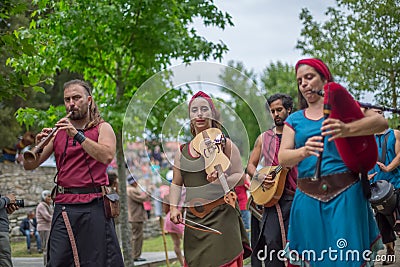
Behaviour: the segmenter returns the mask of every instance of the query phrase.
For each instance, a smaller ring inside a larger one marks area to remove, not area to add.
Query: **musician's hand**
[[[322,153],[323,149],[323,145],[325,145],[321,142],[322,140],[322,136],[312,136],[314,137],[310,137],[306,142],[304,147],[305,151],[305,157],[307,157],[313,155],[319,157],[321,151]]]
[[[172,207],[171,205],[170,212],[170,219],[173,223],[178,224],[183,222],[182,214],[180,210],[175,207]]]
[[[78,131],[77,130],[71,123],[69,119],[64,117],[57,122],[55,126],[60,128],[58,129],[61,130],[65,130],[68,135],[68,136],[73,137],[77,134]]]
[[[327,118],[329,119],[324,120],[323,125],[321,128],[322,136],[324,136],[331,135],[331,136],[328,140],[328,141],[332,141],[338,138],[346,137],[347,132],[348,134],[348,129],[347,125],[343,122],[337,119]]]
[[[390,168],[381,162],[377,162],[377,164],[383,172],[388,172],[392,171]]]
[[[35,145],[39,144],[43,139],[47,137],[52,130],[52,128],[43,128],[41,132],[36,135],[35,140]],[[47,143],[43,145],[46,146],[48,142]]]
[[[368,175],[368,180],[372,180],[377,174],[377,172],[373,173]]]
[[[273,176],[269,174],[270,175],[265,175],[265,177],[262,184],[263,188],[268,189],[270,189],[275,183],[274,176]]]
[[[218,173],[215,169],[214,171],[207,175],[207,178],[208,182],[212,183],[213,182],[217,180],[218,178]]]

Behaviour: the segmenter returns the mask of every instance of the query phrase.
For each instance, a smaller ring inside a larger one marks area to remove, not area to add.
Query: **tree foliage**
[[[23,82],[22,82],[25,77],[23,73],[19,74],[13,71],[11,67],[7,65],[7,59],[11,56],[21,53],[16,40],[12,32],[22,25],[28,25],[28,20],[25,16],[28,6],[27,0],[20,0],[18,1],[3,1],[0,5],[0,107],[2,111],[0,115],[0,123],[5,130],[0,132],[0,147],[2,148],[6,147],[13,148],[17,141],[17,137],[23,133],[23,127],[19,125],[14,118],[14,114],[19,107],[22,106],[27,98],[27,94],[31,93],[29,88],[24,87]]]
[[[375,103],[397,108],[400,82],[400,0],[394,0],[381,1],[371,0],[360,1],[352,0],[336,0],[338,6],[329,8],[326,13],[329,19],[325,23],[316,22],[308,9],[303,9],[300,15],[303,25],[301,37],[296,46],[305,54],[318,57],[327,62],[335,76],[347,83],[350,90],[357,97],[362,96],[367,92],[375,93]]]
[[[242,157],[248,157],[249,147],[252,148],[259,134],[267,129],[271,124],[270,117],[265,108],[265,98],[261,90],[257,85],[257,74],[252,70],[248,70],[242,62],[237,62],[231,61],[227,64],[232,68],[227,68],[221,78],[224,82],[227,88],[223,88],[221,89],[232,97],[224,101],[233,109],[237,117],[229,119],[232,116],[225,116],[224,124],[229,127],[229,123],[238,125],[230,128],[237,130],[229,133],[241,151]],[[239,122],[241,122],[245,128],[247,140],[243,139],[243,133],[239,127]]]
[[[38,82],[36,77],[31,77],[35,80],[30,81],[26,71],[24,70],[17,72],[10,66],[10,62],[11,58],[17,58],[24,53],[32,55],[34,49],[32,45],[29,45],[29,39],[22,39],[16,38],[16,31],[22,27],[29,27],[32,6],[30,0],[16,0],[12,1],[3,1],[0,5],[0,91],[0,105],[2,112],[0,119],[0,124],[6,126],[7,131],[0,131],[0,147],[12,147],[17,141],[17,137],[23,134],[28,126],[32,132],[36,132],[44,126],[36,124],[42,120],[30,125],[28,120],[34,117],[38,118],[41,116],[35,116],[36,111],[27,111],[29,119],[26,121],[28,124],[23,125],[19,125],[15,117],[15,113],[19,108],[30,107],[41,110],[48,109],[50,105],[59,105],[63,103],[62,94],[62,90],[60,90],[60,84],[73,74],[66,72],[62,72],[55,74],[55,84],[52,86]],[[49,121],[46,116],[45,120],[54,125],[54,121]]]
[[[279,93],[284,93],[290,95],[293,99],[294,103],[297,103],[297,97],[298,99],[297,90],[297,86],[295,76],[295,72],[294,67],[280,61],[275,62],[271,62],[263,71],[260,76],[261,83],[266,93],[267,98],[274,94]]]
[[[117,135],[117,151],[118,173],[121,194],[126,191],[124,158],[122,148],[122,121],[128,102],[138,87],[153,74],[170,65],[172,59],[181,59],[185,62],[209,58],[220,59],[227,48],[223,42],[213,43],[198,35],[192,24],[194,18],[200,18],[206,26],[224,28],[233,24],[230,15],[219,10],[212,1],[198,0],[183,1],[169,0],[162,1],[154,0],[135,1],[117,0],[101,0],[97,1],[87,0],[35,0],[29,28],[22,28],[14,33],[24,53],[20,56],[11,58],[9,64],[20,73],[24,72],[27,76],[26,82],[32,85],[37,85],[41,82],[51,82],[52,75],[64,70],[82,74],[84,79],[92,83],[94,90],[94,98],[101,110],[103,117],[113,125]],[[126,213],[126,196],[121,195],[121,219],[123,233],[128,232]],[[123,234],[124,257],[127,266],[133,265],[130,253],[129,238]]]

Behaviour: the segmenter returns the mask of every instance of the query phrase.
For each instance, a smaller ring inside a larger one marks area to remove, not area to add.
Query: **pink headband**
[[[194,95],[193,96],[191,99],[189,103],[189,108],[191,104],[195,98],[201,97],[205,99],[209,104],[212,110],[215,112],[215,110],[216,110],[213,102],[209,95],[203,92],[204,91],[200,91],[198,92]]]
[[[333,81],[332,76],[329,70],[329,69],[322,60],[314,58],[310,58],[308,59],[304,59],[300,60],[296,63],[295,68],[296,74],[300,65],[307,65],[312,67],[324,77],[328,82],[332,82]]]

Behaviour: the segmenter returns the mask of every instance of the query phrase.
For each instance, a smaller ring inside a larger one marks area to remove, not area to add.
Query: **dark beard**
[[[283,126],[284,125],[284,121],[282,120],[281,120],[278,122],[274,121],[276,127],[277,126]]]
[[[87,114],[87,112],[81,113],[83,112],[78,111],[74,111],[70,117],[71,120],[81,120],[85,118],[86,118]]]

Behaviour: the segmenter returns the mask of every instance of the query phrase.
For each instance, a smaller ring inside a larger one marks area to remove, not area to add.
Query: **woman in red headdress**
[[[196,145],[193,139],[182,146],[175,156],[170,197],[170,218],[175,223],[185,223],[184,238],[184,250],[185,266],[195,267],[202,266],[225,266],[238,267],[243,266],[243,259],[252,254],[246,232],[240,217],[240,211],[237,204],[235,208],[224,201],[225,193],[215,171],[208,174],[205,169],[205,156],[195,149]],[[191,98],[189,105],[190,128],[193,136],[211,128],[220,128],[219,115],[211,98],[205,93],[200,91]],[[228,137],[222,151],[230,159],[230,164],[226,172],[226,178],[231,190],[237,182],[242,181],[243,171],[239,150]],[[185,219],[178,207],[180,192],[184,184],[186,191],[185,207],[187,207]],[[193,202],[197,206],[194,210]],[[220,234],[212,229],[217,230]]]
[[[321,266],[325,267],[342,266],[372,266],[377,250],[382,249],[382,244],[378,229],[369,203],[364,193],[359,174],[346,165],[349,157],[340,154],[334,140],[341,138],[360,136],[367,136],[383,131],[387,126],[387,122],[380,116],[371,111],[367,111],[364,117],[347,123],[331,117],[324,119],[324,98],[316,93],[324,88],[342,88],[339,84],[333,83],[332,76],[327,66],[321,60],[312,58],[300,60],[295,66],[301,110],[290,115],[285,122],[279,154],[279,163],[287,167],[298,166],[297,190],[292,205],[288,236],[288,244],[286,248],[286,256],[290,259],[291,263],[303,266]],[[318,157],[322,157],[320,175],[315,175]],[[359,111],[359,107],[355,106],[355,111]]]

